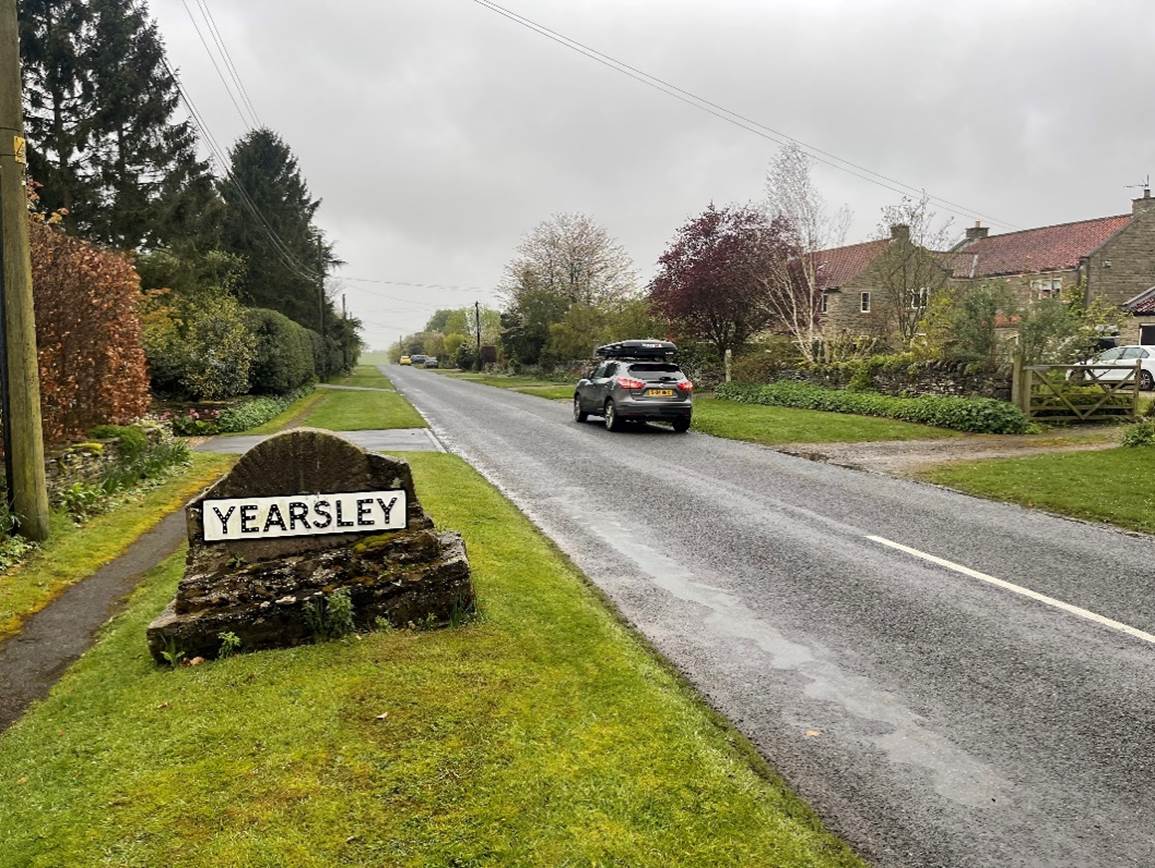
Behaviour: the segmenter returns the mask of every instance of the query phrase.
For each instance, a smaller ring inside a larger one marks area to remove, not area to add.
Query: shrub
[[[30,238],[45,441],[56,444],[81,436],[92,426],[105,423],[125,424],[146,413],[151,398],[139,315],[140,281],[128,258],[67,235],[56,226],[33,220]]]
[[[149,438],[142,429],[132,426],[102,425],[90,430],[89,436],[98,440],[115,440],[120,449],[122,454],[129,457],[139,455],[149,447]]]
[[[869,392],[854,392],[827,388],[796,382],[784,381],[762,386],[753,386],[730,383],[718,388],[719,397],[740,402],[781,406],[892,418],[910,422],[975,433],[1019,434],[1029,430],[1029,420],[1015,405],[993,399],[927,396],[912,398],[900,398]]]
[[[1148,420],[1130,426],[1125,430],[1122,440],[1123,447],[1146,447],[1155,446],[1155,420]]]
[[[309,331],[280,312],[266,309],[249,309],[245,315],[246,322],[255,339],[255,355],[250,376],[251,391],[259,393],[287,394],[311,381],[316,375],[313,341]]]
[[[262,425],[277,416],[295,401],[311,392],[312,387],[304,387],[287,395],[255,397],[223,409],[190,408],[183,412],[166,414],[163,418],[178,436],[208,436],[218,434],[243,432]]]
[[[476,355],[472,347],[466,344],[459,347],[454,357],[453,363],[457,369],[464,370],[472,370],[476,362]]]
[[[159,393],[196,400],[221,400],[248,392],[251,368],[256,354],[255,339],[246,322],[244,309],[235,299],[221,292],[207,291],[173,300],[170,293],[160,291],[149,294],[145,319],[144,344],[151,367],[154,386]]]

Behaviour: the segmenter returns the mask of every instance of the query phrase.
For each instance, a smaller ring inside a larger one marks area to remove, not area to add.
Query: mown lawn
[[[357,365],[352,374],[336,378],[331,381],[333,385],[355,386],[393,390],[392,384],[380,371],[376,366],[367,364]]]
[[[773,776],[760,769],[744,742],[719,723],[644,645],[612,617],[581,577],[514,507],[458,458],[440,454],[411,455],[419,493],[440,526],[461,530],[470,552],[482,615],[462,628],[429,632],[387,631],[318,646],[259,653],[174,671],[156,668],[145,649],[144,627],[171,597],[182,568],[178,556],[153,572],[92,650],[74,666],[49,697],[0,738],[0,864],[282,865],[387,864],[851,865],[860,863]]]
[[[60,592],[123,554],[136,539],[205,488],[226,470],[233,459],[223,456],[193,453],[191,467],[158,486],[130,497],[110,512],[93,518],[78,527],[63,513],[53,515],[52,535],[49,541],[25,561],[0,577],[0,642],[18,632],[24,620],[50,603]]]
[[[554,400],[571,400],[574,392],[574,384],[545,381],[532,377],[524,376],[482,374],[450,370],[439,370],[440,374],[486,385],[513,390],[522,393]]]
[[[990,460],[943,465],[921,474],[924,479],[977,495],[1048,510],[1080,518],[1112,523],[1130,529],[1155,533],[1155,489],[1150,482],[1155,479],[1155,447],[1119,448],[1107,450]]]
[[[795,443],[857,442],[943,438],[960,436],[957,432],[890,419],[734,402],[698,394],[694,399],[693,429],[716,436],[769,445]]]
[[[324,428],[337,431],[344,431],[426,427],[425,421],[402,396],[394,391],[345,391],[323,390],[321,396],[301,422],[302,426]]]

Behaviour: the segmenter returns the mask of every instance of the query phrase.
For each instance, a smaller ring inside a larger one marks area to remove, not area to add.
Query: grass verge
[[[746,404],[699,394],[694,399],[693,429],[719,437],[763,444],[859,442],[946,438],[960,436],[959,432],[890,419],[752,404]]]
[[[332,385],[355,386],[393,390],[391,382],[373,365],[358,365],[350,375],[339,377],[331,381]]]
[[[324,393],[320,391],[315,391],[295,401],[283,411],[265,423],[243,433],[247,435],[257,435],[277,433],[286,427],[294,420],[311,409],[324,397]]]
[[[541,380],[533,377],[526,376],[482,374],[450,370],[439,370],[438,373],[460,379],[554,400],[571,400],[575,386],[571,383],[561,383]]]
[[[339,431],[344,431],[426,427],[425,419],[396,391],[340,391],[326,390],[301,421],[300,425]]]
[[[936,467],[920,474],[920,478],[988,498],[1012,502],[1081,518],[1111,523],[1130,529],[1155,533],[1155,490],[1146,482],[1155,478],[1155,447],[1119,448],[1105,450],[956,463]]]
[[[194,668],[161,671],[147,657],[143,628],[171,596],[181,572],[177,557],[152,573],[99,641],[42,702],[0,739],[0,864],[403,864],[858,865],[858,861],[776,779],[758,773],[727,731],[639,640],[611,615],[578,573],[511,504],[460,459],[446,454],[411,455],[419,493],[440,525],[461,530],[470,552],[483,617],[462,628],[430,632],[387,631],[318,646],[245,655]]]
[[[17,633],[25,619],[44,608],[62,591],[124,553],[133,542],[223,473],[233,460],[226,457],[194,453],[190,468],[158,486],[144,492],[108,513],[97,516],[78,526],[64,514],[54,514],[51,540],[24,561],[0,577],[0,641]]]

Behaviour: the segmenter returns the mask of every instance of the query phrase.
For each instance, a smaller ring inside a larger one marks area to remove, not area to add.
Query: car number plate
[[[674,391],[671,389],[649,389],[646,393],[647,396],[652,397],[670,397],[674,396]]]

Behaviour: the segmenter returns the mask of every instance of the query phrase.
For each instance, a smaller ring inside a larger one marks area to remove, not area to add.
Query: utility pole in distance
[[[475,312],[476,344],[475,370],[480,372],[482,370],[481,349],[481,332],[480,309],[479,301],[475,301]]]
[[[346,298],[346,294],[342,292],[342,318],[343,322],[342,339],[342,346],[343,362],[345,370],[348,371],[350,364],[348,354],[348,320]]]
[[[0,7],[0,229],[2,233],[3,323],[5,331],[7,409],[10,413],[2,422],[10,433],[12,474],[10,494],[22,536],[41,542],[49,535],[49,508],[45,476],[44,453],[29,240],[26,164],[22,102],[17,0],[2,0]]]

